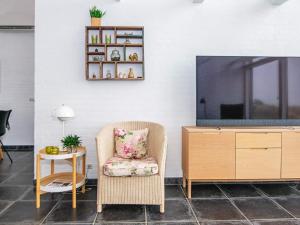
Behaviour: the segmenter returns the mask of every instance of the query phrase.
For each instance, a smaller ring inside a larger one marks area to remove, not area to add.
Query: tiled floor
[[[105,206],[102,213],[96,213],[96,186],[89,186],[86,194],[78,194],[77,210],[71,209],[71,195],[67,193],[42,196],[41,208],[37,210],[35,206],[35,196],[32,184],[33,176],[33,155],[29,152],[11,152],[15,162],[11,166],[6,158],[0,162],[0,225],[7,225],[11,224],[20,225],[47,224],[57,225],[84,224],[94,224],[103,225],[108,224],[121,225],[130,224],[137,225],[141,224],[158,225],[241,225],[245,224],[262,225],[300,225],[300,185],[291,183],[281,184],[219,184],[193,185],[192,192],[193,199],[188,200],[181,186],[177,185],[166,185],[166,210],[165,214],[159,214],[159,206],[149,206],[111,205]]]

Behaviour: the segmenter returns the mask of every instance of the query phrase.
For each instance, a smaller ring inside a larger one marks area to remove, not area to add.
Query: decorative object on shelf
[[[133,36],[133,32],[128,33],[126,32],[123,34],[126,36]]]
[[[111,54],[111,61],[120,61],[121,56],[118,50],[116,49],[114,49]]]
[[[105,43],[107,44],[111,44],[112,40],[112,39],[111,35],[105,35]]]
[[[68,153],[76,153],[78,148],[81,146],[81,141],[79,136],[75,135],[69,135],[65,137],[61,140],[61,141],[63,145],[63,148],[67,149]]]
[[[101,26],[101,21],[102,17],[106,14],[106,12],[99,9],[95,6],[94,6],[88,11],[90,12],[91,22],[91,26]]]
[[[59,147],[55,146],[46,146],[45,150],[47,154],[54,155],[60,154],[59,153]]]
[[[135,78],[134,77],[134,75],[133,68],[129,68],[128,78],[131,79]]]
[[[96,79],[96,75],[95,72],[92,76],[93,79]]]
[[[131,54],[129,56],[129,60],[132,61],[138,61],[138,54],[136,53]]]
[[[98,54],[98,49],[96,47],[95,52],[97,52]]]
[[[122,78],[125,79],[127,78],[127,74],[125,73],[124,72]]]
[[[123,77],[122,72],[119,72],[117,76],[117,78],[118,78],[122,79]]]
[[[128,37],[126,37],[124,44],[130,44],[131,43]]]
[[[100,57],[98,56],[94,56],[92,57],[93,61],[97,62],[100,61]]]
[[[107,79],[111,79],[112,76],[110,70],[107,70],[106,77]]]
[[[92,44],[98,44],[98,35],[91,35],[91,40]]]
[[[67,121],[75,117],[75,114],[72,108],[63,104],[64,105],[60,106],[57,110],[56,108],[55,116],[61,121],[62,121],[62,135],[64,138],[65,134],[65,121]]]

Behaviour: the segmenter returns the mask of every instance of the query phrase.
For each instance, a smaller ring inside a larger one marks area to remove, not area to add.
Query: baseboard
[[[32,145],[5,145],[5,144],[4,142],[5,149],[8,151],[32,151],[34,150],[34,146]]]
[[[177,177],[174,177],[170,178],[165,178],[165,184],[167,185],[178,184],[182,184],[182,178]],[[97,185],[97,179],[88,179],[87,181],[87,185]],[[33,184],[35,187],[36,183],[36,180],[33,180]]]

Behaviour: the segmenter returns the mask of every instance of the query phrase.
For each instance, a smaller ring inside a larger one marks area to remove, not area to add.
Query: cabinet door
[[[189,165],[189,173],[188,177],[191,179],[235,179],[235,132],[204,132],[202,133],[190,133],[189,140],[189,153],[188,157]]]
[[[283,132],[282,137],[282,172],[281,177],[284,178],[300,178],[300,132]]]
[[[236,149],[236,178],[239,179],[280,179],[281,161],[281,148],[254,148],[248,149]]]

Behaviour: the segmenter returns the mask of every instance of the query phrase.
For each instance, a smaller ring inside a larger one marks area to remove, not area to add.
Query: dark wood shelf
[[[133,39],[141,39],[144,37],[141,35],[116,35],[116,38]]]
[[[104,63],[109,64],[143,64],[143,61],[89,61],[86,63],[94,64],[101,63],[106,64]]]
[[[131,44],[119,43],[113,43],[109,44],[89,44],[86,46],[91,47],[143,47],[143,44],[137,44],[131,43],[133,44],[129,43]]]
[[[103,81],[101,80],[112,81],[112,80],[117,81],[117,80],[120,81],[125,81],[140,80],[144,80],[144,78],[109,78],[111,79],[104,78],[100,78],[92,79],[94,78],[89,78],[86,80],[93,81],[99,81],[99,80]]]
[[[139,26],[87,26],[86,29],[89,30],[116,30],[114,29],[119,30],[141,30],[139,31],[143,30],[143,27]]]
[[[91,55],[105,55],[105,53],[103,52],[89,52],[86,54]]]
[[[139,26],[87,26],[85,30],[85,62],[86,80],[92,81],[113,80],[125,80],[129,81],[138,80],[144,80],[145,76],[144,61],[144,28]],[[117,78],[108,79],[104,78],[99,78],[93,79],[91,72],[91,65],[95,65],[93,69],[95,73],[103,77],[105,68],[110,68],[112,73],[112,77],[117,77],[119,73],[128,73],[129,68],[132,68],[135,75],[143,76],[141,78],[127,79]],[[118,47],[122,49],[119,49],[122,59],[128,59],[128,55],[134,52],[138,52],[139,61],[128,61],[124,60],[120,61],[110,61],[110,56],[111,48],[117,48]],[[108,31],[112,37],[113,43],[104,43],[104,37]],[[102,55],[104,60],[105,61],[92,61],[90,56]],[[119,43],[121,39],[136,39],[138,43]],[[99,42],[94,44],[90,43],[91,35],[96,35]],[[98,52],[95,52],[95,49],[91,49],[89,47],[98,48]],[[138,48],[138,50],[132,49],[129,50],[130,46],[132,48]],[[128,31],[132,32],[132,35],[127,33]]]

